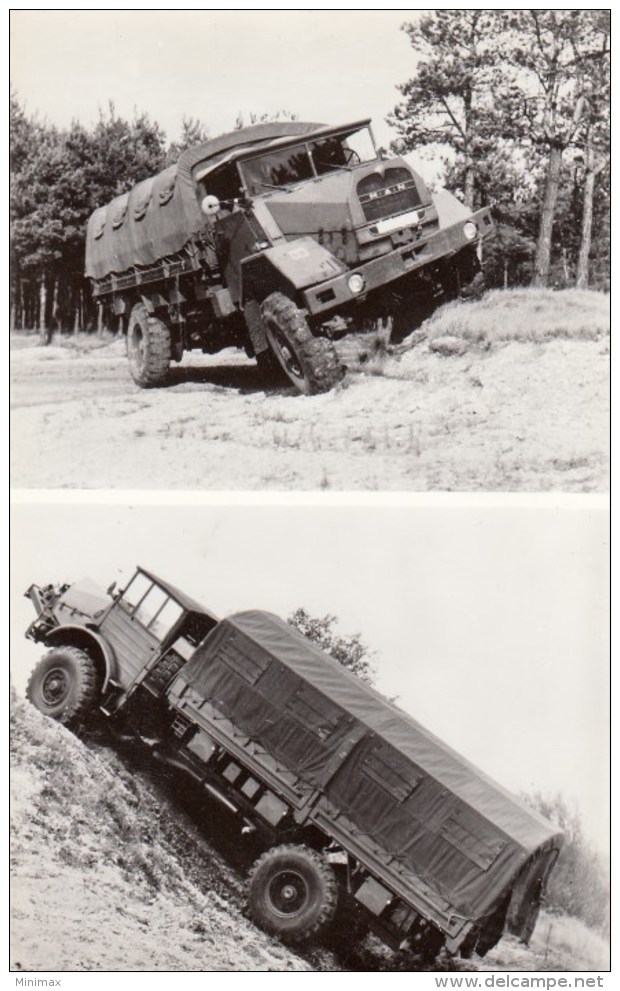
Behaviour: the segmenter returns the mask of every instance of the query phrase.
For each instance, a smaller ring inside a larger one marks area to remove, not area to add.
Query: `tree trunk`
[[[464,201],[466,206],[473,211],[474,207],[474,180],[475,176],[473,164],[468,164],[465,169],[464,180]]]
[[[45,279],[43,276],[40,281],[39,298],[39,321],[40,343],[46,346],[50,344],[52,336],[51,328],[46,321],[47,299],[47,291]]]
[[[547,285],[550,266],[553,225],[558,192],[562,159],[562,147],[553,144],[550,151],[546,174],[544,195],[534,267],[534,272],[532,282],[532,286],[543,287]]]
[[[584,185],[581,230],[581,236],[577,266],[576,286],[580,288],[587,288],[589,280],[589,258],[591,246],[594,190],[595,184],[595,175],[592,168],[587,169]]]

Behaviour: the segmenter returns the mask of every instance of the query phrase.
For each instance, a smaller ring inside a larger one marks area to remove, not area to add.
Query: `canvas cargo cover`
[[[232,149],[249,145],[259,145],[279,138],[305,134],[320,128],[320,124],[294,121],[261,124],[223,135],[182,152],[177,163],[155,176],[148,178],[91,215],[87,226],[85,273],[88,278],[101,279],[113,273],[118,275],[138,266],[149,266],[166,257],[181,252],[194,235],[204,230],[205,218],[201,211],[194,176],[198,168],[223,160]]]
[[[370,838],[403,873],[424,879],[445,903],[468,918],[480,918],[495,908],[525,864],[535,855],[546,858],[546,852],[560,846],[560,835],[551,825],[406,714],[344,668],[273,614],[248,610],[223,620],[208,636],[182,672],[182,679],[215,705],[251,739],[263,745],[285,767],[326,796],[335,816],[345,816],[359,834]]]

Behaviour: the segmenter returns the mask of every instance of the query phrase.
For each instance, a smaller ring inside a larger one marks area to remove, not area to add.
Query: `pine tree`
[[[554,222],[561,180],[563,156],[578,138],[587,118],[585,113],[588,76],[592,65],[602,57],[597,44],[595,17],[600,12],[575,8],[567,10],[522,10],[505,12],[506,29],[512,40],[507,56],[520,74],[519,80],[499,107],[515,137],[539,149],[546,161],[533,279],[533,285],[544,286],[549,280]]]
[[[415,76],[397,87],[405,98],[388,117],[388,121],[399,133],[403,150],[413,150],[422,146],[438,146],[440,151],[450,150],[456,161],[452,169],[453,187],[457,177],[464,202],[472,209],[477,199],[485,201],[481,184],[482,162],[495,146],[498,128],[494,110],[494,91],[501,78],[502,68],[499,53],[503,24],[500,11],[479,9],[451,10],[444,9],[425,14],[417,22],[404,24],[403,28],[418,59]]]

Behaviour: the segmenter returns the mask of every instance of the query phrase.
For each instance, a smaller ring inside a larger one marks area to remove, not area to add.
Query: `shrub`
[[[524,797],[526,802],[542,815],[558,826],[564,834],[564,845],[549,881],[546,898],[547,909],[551,912],[573,916],[608,936],[609,932],[610,879],[608,866],[601,855],[584,836],[579,811],[571,807],[561,795],[546,796],[537,793]]]

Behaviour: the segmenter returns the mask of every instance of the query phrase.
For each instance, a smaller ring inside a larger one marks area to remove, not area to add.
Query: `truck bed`
[[[297,822],[315,822],[407,902],[454,937],[468,924],[492,914],[527,864],[555,857],[561,838],[551,825],[419,724],[275,616],[258,610],[235,614],[217,625],[170,687],[170,699],[186,716],[231,749],[245,766],[264,779],[294,809]]]

